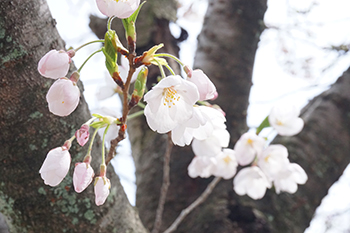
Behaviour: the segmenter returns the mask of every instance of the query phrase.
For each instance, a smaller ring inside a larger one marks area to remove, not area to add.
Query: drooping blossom
[[[49,151],[39,171],[41,177],[46,185],[55,186],[57,186],[64,178],[67,174],[70,166],[71,161],[71,157],[67,147],[62,146],[64,147],[58,147]]]
[[[38,64],[38,70],[41,75],[45,77],[55,79],[64,77],[67,75],[70,65],[71,60],[69,54],[65,51],[61,50],[59,51],[55,50],[51,50],[43,56],[40,60]]]
[[[299,119],[300,111],[296,106],[290,105],[278,105],[280,106],[275,106],[273,107],[269,116],[269,122],[270,124],[278,133],[279,134],[283,136],[292,136],[298,134],[302,130],[304,125],[304,121],[300,118]]]
[[[287,192],[292,194],[296,192],[298,187],[297,184],[305,184],[308,178],[306,173],[305,172],[298,164],[294,163],[289,163],[288,166],[281,170],[275,178],[273,182],[274,182],[275,189],[277,194],[278,194],[282,191]]]
[[[76,84],[76,83],[66,78],[61,78],[56,80],[50,88],[46,96],[46,98],[50,112],[56,115],[61,116],[66,116],[73,112],[78,105],[79,101],[80,93],[79,89]]]
[[[202,178],[206,178],[210,177],[213,173],[214,166],[215,160],[213,160],[213,157],[201,156],[195,156],[192,160],[188,167],[188,173],[191,178],[201,177]]]
[[[144,95],[144,99],[147,103],[144,112],[148,124],[151,129],[160,133],[166,133],[173,129],[179,124],[183,123],[191,118],[193,113],[193,106],[198,100],[199,96],[197,88],[194,84],[183,79],[177,75],[169,76],[163,79],[148,92]]]
[[[287,169],[285,168],[289,165],[288,152],[288,151],[286,147],[278,144],[279,145],[270,145],[259,154],[258,160],[258,164],[262,171],[267,175],[269,179],[275,179],[276,176],[279,176],[279,171]]]
[[[193,110],[193,114],[191,118],[187,121],[179,125],[172,130],[171,134],[173,143],[180,146],[189,145],[194,137],[199,140],[204,140],[208,138],[212,133],[214,129],[226,129],[225,123],[226,119],[221,112],[213,108],[205,106],[194,106]]]
[[[238,172],[233,181],[234,187],[235,192],[239,195],[241,195],[241,196],[246,194],[250,197],[255,200],[260,199],[265,195],[266,191],[267,188],[271,188],[271,184],[265,175],[260,169],[260,168],[256,166],[251,166],[253,167],[248,167],[244,168]]]
[[[242,166],[243,166],[247,165],[253,161],[257,154],[261,152],[265,145],[265,139],[261,137],[256,135],[257,134],[250,132],[246,132],[248,133],[243,134],[240,138],[236,143],[234,147],[235,153],[236,151],[236,156],[238,163]]]
[[[76,131],[75,136],[79,145],[82,146],[83,146],[88,142],[89,138],[89,126],[85,124],[83,124],[80,129]]]
[[[79,193],[80,193],[85,190],[92,181],[94,174],[94,172],[91,166],[90,167],[90,163],[83,162],[81,163],[76,163],[73,175],[73,184],[76,192]]]
[[[230,136],[229,132],[225,129],[214,129],[212,133],[209,137],[204,140],[193,139],[192,144],[192,149],[195,155],[200,156],[209,156],[207,157],[215,156],[221,152],[222,148],[224,148],[228,147]]]
[[[103,14],[109,17],[115,16],[122,19],[127,18],[133,14],[137,9],[139,7],[140,1],[141,0],[96,0],[96,1],[98,8],[101,12]]]
[[[230,149],[222,149],[224,150],[213,158],[217,161],[213,167],[213,175],[218,177],[222,177],[225,179],[230,179],[236,174],[238,163],[237,163],[234,150]]]
[[[95,178],[94,188],[95,198],[95,202],[97,206],[103,205],[106,200],[108,196],[110,191],[109,191],[111,186],[110,181],[107,177],[103,176],[99,176]]]
[[[203,71],[198,69],[196,69],[191,72],[187,74],[191,74],[187,76],[187,80],[193,83],[197,86],[200,96],[199,100],[201,101],[206,100],[212,99],[216,97],[217,97],[216,87]]]

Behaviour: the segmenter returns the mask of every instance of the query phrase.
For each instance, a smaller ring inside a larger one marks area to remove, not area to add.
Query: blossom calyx
[[[131,99],[129,103],[129,109],[136,105],[142,97],[143,97],[147,80],[148,70],[148,68],[147,67],[143,67],[139,73],[136,80],[134,84],[134,90]]]
[[[110,30],[106,32],[104,40],[104,48],[103,46],[102,51],[104,54],[106,59],[105,60],[106,67],[112,77],[115,72],[119,73],[118,69],[117,60],[117,56],[118,48],[115,47],[116,43],[115,42],[116,38],[116,34],[115,31]]]
[[[157,57],[154,56],[157,51],[165,45],[161,43],[161,44],[153,46],[152,48],[147,51],[143,53],[141,57],[135,58],[135,63],[141,65],[141,64],[148,65],[154,64],[155,65],[159,65],[157,64],[163,65],[167,65],[166,59]]]

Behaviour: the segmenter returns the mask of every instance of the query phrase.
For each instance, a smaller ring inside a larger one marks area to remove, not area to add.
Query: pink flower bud
[[[46,158],[43,163],[42,167],[40,168],[39,172],[41,175],[41,177],[46,185],[55,186],[57,186],[64,178],[67,174],[70,166],[71,161],[71,157],[69,152],[66,148],[62,147],[58,147],[54,149],[53,149],[48,153]]]
[[[80,193],[86,189],[87,187],[92,181],[94,174],[94,172],[92,168],[89,163],[88,163],[82,162],[84,163],[77,163],[74,170],[73,177],[73,184],[76,192],[79,193]]]
[[[83,124],[80,129],[76,131],[75,136],[80,146],[83,146],[88,142],[89,138],[89,126],[85,124]]]
[[[109,0],[96,0],[97,6],[101,13],[109,17],[115,16],[122,19],[127,18],[133,14],[137,9],[139,7],[140,1],[141,0],[125,0],[121,1]]]
[[[95,185],[94,189],[95,193],[95,202],[97,206],[103,205],[109,195],[110,183],[109,179],[104,176],[100,176],[95,179]]]
[[[193,83],[197,86],[200,96],[199,100],[201,101],[215,98],[216,88],[209,78],[204,74],[202,70],[196,69],[197,70],[193,70],[191,74],[191,77],[188,77],[187,80]]]
[[[75,83],[66,78],[61,78],[56,81],[53,84],[50,88],[46,96],[46,99],[49,105],[49,110],[54,114],[60,116],[66,116],[73,112],[77,106],[79,102],[80,93],[79,89]]]
[[[55,79],[63,77],[67,74],[69,69],[71,60],[69,55],[65,51],[61,50],[59,51],[55,50],[51,50],[43,56],[40,60],[38,64],[38,70],[41,75],[45,77]]]

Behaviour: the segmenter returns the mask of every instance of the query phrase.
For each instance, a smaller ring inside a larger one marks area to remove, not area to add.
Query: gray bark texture
[[[4,214],[10,233],[39,232],[132,232],[143,233],[147,232],[139,220],[137,211],[130,205],[112,167],[108,168],[108,177],[112,183],[111,193],[105,204],[98,208],[94,202],[93,184],[81,194],[75,193],[72,183],[72,175],[75,162],[82,161],[86,153],[86,147],[82,148],[74,142],[70,152],[72,156],[71,170],[61,184],[55,187],[46,186],[41,178],[38,172],[49,150],[63,145],[64,141],[70,138],[90,116],[85,100],[82,96],[79,106],[70,116],[61,118],[50,113],[47,107],[45,96],[53,80],[41,77],[37,70],[37,64],[40,58],[51,49],[64,49],[64,43],[60,38],[55,27],[55,21],[51,16],[46,2],[42,0],[23,1],[19,0],[1,0],[0,5],[0,144],[0,212]],[[99,171],[98,166],[100,155],[100,150],[97,146],[92,152],[95,174]]]

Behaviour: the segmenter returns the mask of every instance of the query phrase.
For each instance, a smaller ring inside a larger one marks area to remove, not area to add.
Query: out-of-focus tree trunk
[[[273,191],[269,191],[264,199],[258,202],[253,203],[259,210],[264,212],[274,232],[298,233],[303,231],[308,227],[311,220],[316,209],[332,184],[339,178],[350,161],[350,97],[349,93],[350,85],[350,68],[336,81],[329,90],[316,97],[304,108],[301,116],[305,122],[305,126],[302,132],[296,136],[292,137],[277,137],[273,143],[280,143],[287,146],[290,156],[290,160],[299,164],[303,167],[308,175],[308,180],[306,184],[299,187],[298,192],[292,195],[284,193],[277,195]]]
[[[36,232],[134,232],[142,233],[146,232],[138,217],[137,212],[130,206],[113,168],[109,167],[108,175],[112,184],[111,193],[104,206],[98,207],[94,204],[93,184],[81,194],[75,193],[72,183],[72,173],[75,162],[83,160],[87,148],[82,148],[74,142],[70,151],[72,158],[72,164],[71,169],[67,176],[59,186],[53,188],[45,185],[38,172],[49,150],[63,145],[64,141],[70,138],[81,125],[90,118],[87,105],[82,97],[78,108],[70,116],[61,118],[50,113],[47,107],[45,96],[53,80],[41,77],[37,70],[37,63],[42,56],[51,49],[64,49],[64,45],[55,28],[55,20],[51,18],[47,4],[44,0],[23,1],[19,0],[1,0],[0,5],[0,140],[0,211],[4,214],[11,233]],[[100,152],[94,148],[92,156],[96,163],[94,167],[97,174]]]
[[[202,32],[199,38],[198,50],[195,61],[195,66],[204,70],[217,86],[219,93],[219,97],[216,102],[222,106],[227,115],[228,125],[231,135],[231,143],[235,142],[241,134],[247,130],[246,121],[246,112],[251,81],[253,64],[259,36],[263,29],[262,19],[266,8],[266,1],[254,0],[255,1],[235,0],[216,1],[212,0],[209,5]],[[166,146],[166,136],[157,134],[150,131],[144,119],[135,119],[130,122],[128,127],[133,148],[136,165],[137,187],[137,205],[139,209],[141,218],[148,229],[152,229],[159,197],[162,177],[162,164]],[[252,213],[245,214],[244,207],[240,212],[234,207],[236,203],[232,189],[232,181],[222,181],[206,202],[187,217],[176,232],[242,232],[246,229],[254,229],[258,232],[266,232],[266,227],[263,220],[254,218],[249,226],[241,225],[235,217],[238,213],[242,221],[250,220]],[[175,147],[171,156],[171,167],[170,186],[165,206],[163,223],[161,229],[165,229],[173,222],[180,212],[198,197],[211,179],[191,179],[187,174],[187,167],[194,156],[190,147],[181,148]]]

